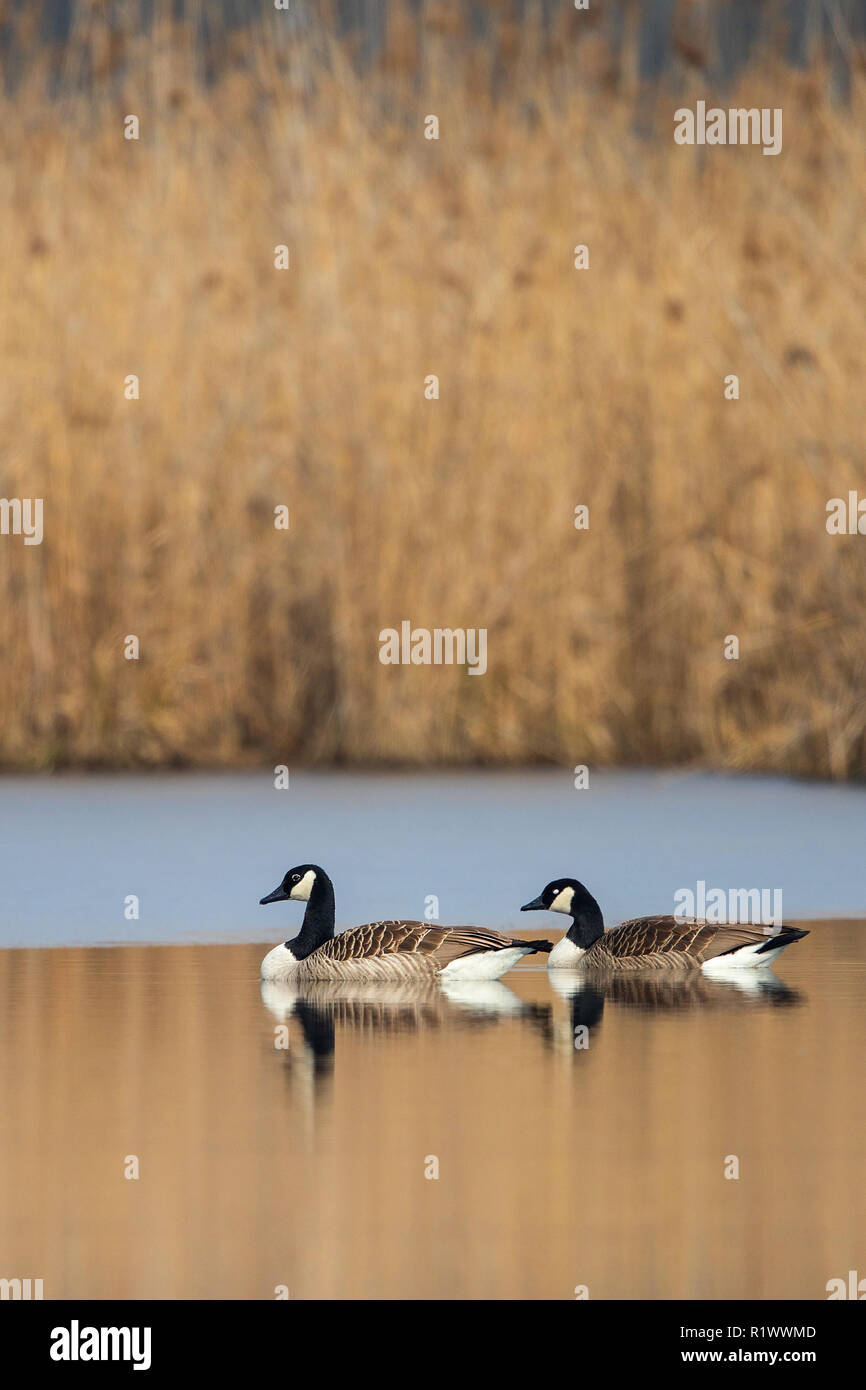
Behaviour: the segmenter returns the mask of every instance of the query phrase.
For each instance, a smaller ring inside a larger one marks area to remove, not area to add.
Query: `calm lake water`
[[[513,774],[479,772],[435,775],[292,774],[289,791],[276,791],[270,774],[124,777],[0,778],[0,946],[199,941],[279,941],[298,930],[301,910],[257,905],[296,862],[321,862],[336,884],[338,927],[390,916],[423,918],[427,896],[437,895],[441,922],[527,928],[518,909],[556,875],[581,877],[600,900],[609,924],[636,915],[673,911],[675,892],[704,881],[708,887],[781,889],[785,916],[796,919],[866,915],[866,788],[680,773],[592,773],[590,790],[576,791],[569,771]],[[124,903],[131,894],[139,899],[139,919],[126,920]]]
[[[866,1087],[866,927],[861,872],[865,797],[859,790],[704,776],[608,775],[580,794],[560,774],[406,777],[303,775],[281,794],[262,776],[0,780],[4,943],[0,961],[0,1277],[43,1278],[45,1297],[271,1297],[284,1285],[292,1298],[571,1298],[579,1285],[598,1298],[826,1298],[826,1281],[866,1267]],[[262,948],[296,931],[301,909],[256,906],[292,862],[320,859],[336,879],[340,924],[423,912],[425,895],[439,894],[441,919],[550,932],[557,919],[520,916],[517,908],[557,872],[581,875],[599,895],[611,923],[634,912],[671,910],[674,891],[690,885],[782,888],[787,919],[809,920],[810,935],[742,987],[696,975],[554,983],[537,963],[459,993],[318,986],[304,994],[258,984]],[[140,895],[140,920],[124,922],[124,896]],[[124,1177],[131,1155],[139,1161],[138,1179]]]

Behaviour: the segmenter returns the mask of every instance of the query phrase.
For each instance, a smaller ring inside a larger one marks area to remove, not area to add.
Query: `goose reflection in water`
[[[568,1005],[567,1015],[561,1008],[553,1012],[550,1030],[544,1037],[557,1050],[563,1046],[579,1051],[587,1047],[589,1039],[600,1024],[606,1003],[649,1013],[683,1013],[696,1010],[734,1011],[761,1005],[776,1007],[795,1007],[805,1002],[802,993],[789,987],[769,968],[735,971],[710,977],[698,971],[688,973],[550,972],[551,987]]]
[[[262,980],[261,995],[266,1008],[278,1022],[288,1026],[291,1020],[299,1025],[303,1043],[305,1069],[318,1078],[325,1078],[333,1068],[337,1026],[355,1035],[398,1036],[441,1028],[489,1026],[504,1018],[523,1020],[543,1029],[548,1028],[551,1005],[526,1002],[499,980],[476,981],[470,980],[389,983],[315,982],[295,985]],[[280,1049],[291,1067],[290,1048]]]
[[[298,1026],[303,1047],[277,1047],[290,1071],[296,1070],[315,1083],[327,1079],[334,1067],[337,1027],[355,1036],[389,1037],[442,1029],[492,1027],[504,1021],[518,1020],[553,1050],[585,1051],[601,1024],[606,1006],[672,1014],[704,1009],[733,1011],[757,1006],[788,1007],[800,1005],[804,998],[767,968],[710,977],[697,971],[687,973],[551,972],[548,977],[552,989],[550,1002],[527,1002],[500,980],[381,983],[321,982],[291,984],[261,981],[261,996],[266,1007],[278,1024]]]

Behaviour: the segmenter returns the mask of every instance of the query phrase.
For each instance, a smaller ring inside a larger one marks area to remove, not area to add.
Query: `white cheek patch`
[[[291,888],[289,895],[291,899],[308,901],[310,897],[312,889],[316,880],[316,876],[313,870],[308,870],[300,881]]]
[[[574,893],[574,889],[567,886],[562,888],[550,904],[549,910],[566,914],[570,914]]]

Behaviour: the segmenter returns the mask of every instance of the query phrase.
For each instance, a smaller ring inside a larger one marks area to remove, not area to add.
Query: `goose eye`
[[[300,881],[300,875],[296,873],[292,875],[292,882],[296,882]]]

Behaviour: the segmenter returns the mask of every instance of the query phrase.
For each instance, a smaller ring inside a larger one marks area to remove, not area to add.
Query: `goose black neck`
[[[334,936],[335,916],[335,898],[333,884],[326,874],[319,870],[316,875],[306,908],[300,932],[297,937],[287,944],[297,959],[304,958]]]
[[[581,884],[575,891],[572,899],[571,910],[572,924],[566,937],[581,949],[588,949],[604,932],[604,924],[602,912],[596,900]]]

